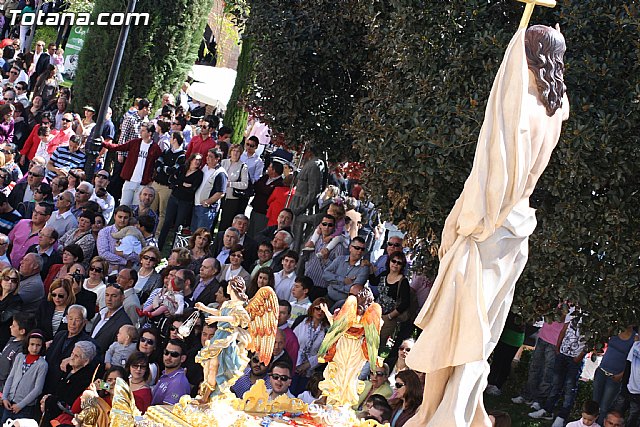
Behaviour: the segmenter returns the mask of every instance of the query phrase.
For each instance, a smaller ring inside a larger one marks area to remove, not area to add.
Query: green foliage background
[[[444,222],[470,170],[487,99],[506,46],[517,29],[524,5],[515,1],[441,0],[436,2],[409,0],[324,2],[319,0],[302,3],[271,0],[254,2],[248,26],[255,37],[256,82],[249,100],[276,131],[284,132],[289,145],[311,140],[330,150],[333,158],[361,158],[365,164],[364,183],[380,209],[414,237],[423,239],[423,254],[435,275],[434,253]],[[640,111],[639,12],[636,3],[592,0],[559,0],[556,9],[536,8],[531,23],[560,24],[568,45],[565,77],[572,111],[551,161],[530,203],[537,209],[538,226],[530,240],[530,261],[517,287],[514,309],[529,319],[558,315],[556,308],[563,301],[576,302],[586,314],[584,326],[595,344],[619,325],[637,322],[640,240],[638,182],[640,175]]]
[[[195,60],[208,14],[212,4],[212,0],[140,0],[136,7],[136,12],[148,12],[150,16],[149,26],[131,26],[129,38],[121,66],[111,105],[114,111],[114,117],[119,117],[128,107],[135,97],[146,97],[150,99],[155,110],[159,107],[162,94],[166,92],[176,93],[185,79],[188,71]],[[75,88],[74,109],[89,103],[97,106],[101,100],[121,27],[104,27],[92,26],[89,31],[85,40],[85,47],[80,54]],[[127,1],[97,0],[93,10],[93,16],[103,12],[122,12],[126,10]]]

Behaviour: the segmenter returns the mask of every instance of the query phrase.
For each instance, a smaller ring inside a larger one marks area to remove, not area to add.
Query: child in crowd
[[[31,418],[35,415],[34,411],[36,402],[42,391],[48,369],[48,365],[44,358],[46,349],[44,335],[40,330],[33,330],[28,334],[22,353],[17,355],[10,373],[3,388],[2,402],[4,407],[4,413],[1,420],[2,426],[8,419]]]
[[[138,333],[136,328],[131,325],[124,325],[120,327],[116,337],[117,341],[111,344],[105,355],[105,367],[108,371],[113,366],[117,366],[124,367],[128,358],[136,349],[136,342],[138,338]]]
[[[64,62],[64,51],[62,48],[58,48],[54,53],[52,57],[52,63],[56,69],[56,79],[60,82],[64,81],[62,75],[65,71]]]
[[[321,250],[319,256],[325,259],[328,257],[331,250],[340,244],[348,245],[349,240],[349,236],[346,232],[345,227],[345,219],[346,213],[343,201],[340,199],[335,199],[329,207],[327,214],[332,215],[336,221],[334,231],[331,235],[332,239],[326,247]],[[319,225],[305,246],[306,251],[307,250],[315,248],[315,244],[321,237],[321,231]]]
[[[10,331],[12,338],[9,340],[0,354],[0,391],[3,388],[11,370],[14,361],[19,353],[23,350],[26,334],[35,327],[35,319],[33,316],[23,312],[14,314],[12,323],[10,327]]]
[[[154,297],[151,307],[147,311],[135,308],[139,316],[151,318],[168,313],[170,315],[183,314],[184,304],[183,286],[180,286],[172,279],[169,285],[163,287],[163,290]]]
[[[291,327],[296,319],[300,316],[306,315],[311,304],[311,302],[308,296],[314,285],[312,279],[306,276],[297,276],[291,291],[291,297],[289,301],[291,304],[291,315],[288,321],[289,326]]]
[[[597,402],[590,400],[588,400],[583,403],[582,410],[582,414],[581,419],[568,423],[565,427],[601,427],[596,421],[599,415],[599,406]]]
[[[146,243],[144,237],[139,229],[133,225],[125,227],[118,231],[112,233],[112,237],[117,240],[117,245],[114,252],[119,256],[125,258],[133,253],[138,255],[142,252],[142,248],[146,246]]]

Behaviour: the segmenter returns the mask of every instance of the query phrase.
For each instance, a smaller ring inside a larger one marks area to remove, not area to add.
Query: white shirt
[[[147,159],[149,149],[152,143],[151,139],[148,143],[142,142],[139,149],[137,161],[136,165],[131,177],[130,182],[141,183],[145,166]]]
[[[107,224],[109,223],[112,217],[115,206],[115,201],[112,195],[106,192],[106,199],[99,198],[94,191],[90,199],[90,200],[95,202],[99,205],[102,210],[102,214]]]
[[[627,387],[631,394],[640,394],[640,341],[636,341],[633,345],[628,355],[627,360],[631,362],[631,370],[629,380]]]
[[[287,300],[288,301],[291,297],[291,291],[295,281],[296,275],[295,270],[288,274],[287,274],[282,270],[274,274],[275,282],[274,288],[279,299]]]
[[[253,156],[249,157],[245,150],[240,157],[240,161],[245,163],[249,169],[249,179],[254,183],[259,180],[262,175],[264,167],[264,163],[256,152]]]
[[[194,201],[196,206],[201,206],[201,201],[207,199],[212,188],[214,183],[215,178],[214,174],[217,169],[212,169],[205,165],[202,170],[203,174],[203,179],[201,184],[196,191]]]
[[[571,422],[566,425],[566,427],[588,427],[582,421],[582,417],[581,419]],[[597,423],[595,422],[589,427],[599,427],[601,426]]]
[[[96,336],[104,325],[108,322],[108,320],[120,310],[124,308],[122,306],[112,314],[108,317],[107,318],[108,308],[106,307],[99,312],[100,320],[96,323],[92,332],[92,338],[95,338]]]

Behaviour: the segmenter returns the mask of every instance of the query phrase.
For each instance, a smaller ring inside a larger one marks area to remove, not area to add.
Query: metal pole
[[[26,53],[30,52],[32,44],[35,34],[37,27],[37,17],[42,8],[42,2],[38,2],[36,7],[35,14],[36,18],[31,26],[29,36],[26,38],[24,46],[21,47],[23,52]],[[46,46],[45,49],[46,51]]]
[[[111,101],[116,81],[123,56],[129,32],[130,25],[127,18],[121,29],[113,59],[95,125],[85,147],[87,159],[85,166],[85,173],[88,181],[92,180],[95,170],[95,162],[102,147],[102,129],[104,125],[106,113]],[[129,17],[135,10],[137,0],[129,0],[125,17]]]

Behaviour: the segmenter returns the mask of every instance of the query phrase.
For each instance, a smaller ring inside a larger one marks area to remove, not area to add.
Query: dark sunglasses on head
[[[177,358],[181,356],[181,353],[176,351],[174,351],[164,350],[164,355],[166,356],[170,356],[173,358]]]
[[[286,375],[273,374],[269,374],[272,379],[275,380],[279,380],[285,382],[289,381],[292,378]]]
[[[144,343],[152,346],[155,345],[155,341],[154,339],[144,338],[146,337],[141,337],[140,339],[140,343]]]

